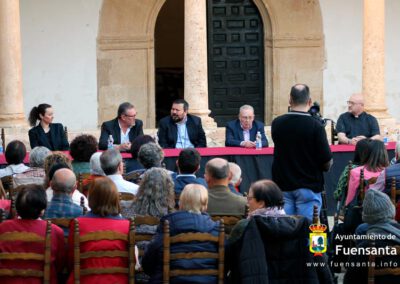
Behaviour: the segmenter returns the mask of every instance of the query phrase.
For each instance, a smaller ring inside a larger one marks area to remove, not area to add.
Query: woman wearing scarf
[[[325,262],[325,257],[319,257],[315,260],[309,250],[308,243],[310,230],[309,229],[310,222],[303,216],[288,216],[283,209],[284,202],[281,190],[272,180],[260,180],[251,185],[248,196],[248,204],[250,212],[248,218],[239,222],[233,229],[230,236],[225,258],[228,267],[226,271],[230,274],[230,283],[331,283],[332,281],[328,266],[320,270],[312,266],[308,267],[305,263]]]

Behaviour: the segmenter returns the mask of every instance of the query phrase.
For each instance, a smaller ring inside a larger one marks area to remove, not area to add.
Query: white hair
[[[235,163],[231,162],[229,162],[229,168],[232,175],[232,177],[230,183],[234,185],[235,185],[240,181],[242,172],[240,167]]]

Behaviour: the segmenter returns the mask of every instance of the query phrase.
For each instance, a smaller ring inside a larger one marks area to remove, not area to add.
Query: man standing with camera
[[[321,193],[324,187],[323,171],[328,171],[332,163],[332,155],[327,139],[325,130],[320,121],[312,117],[308,111],[312,103],[308,86],[304,84],[296,84],[291,89],[289,102],[291,109],[288,113],[278,117],[273,120],[271,127],[272,138],[275,144],[274,155],[274,159],[272,167],[272,178],[279,186],[284,194],[284,209],[287,215],[303,215],[312,221],[313,209],[313,205],[318,205],[318,209],[321,209],[322,202]]]

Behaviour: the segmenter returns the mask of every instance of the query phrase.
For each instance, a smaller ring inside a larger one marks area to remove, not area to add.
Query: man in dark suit
[[[108,141],[109,135],[112,135],[114,142],[114,147],[120,151],[129,151],[131,146],[131,142],[138,136],[143,135],[143,122],[136,118],[136,111],[134,106],[128,102],[124,102],[119,106],[117,118],[103,123],[101,127],[101,133],[99,141],[99,150],[106,150],[108,145]]]
[[[228,122],[226,126],[226,131],[225,146],[243,147],[248,148],[256,148],[256,136],[257,132],[260,132],[262,141],[262,147],[268,147],[268,143],[267,139],[265,135],[264,125],[261,121],[254,120],[254,110],[252,106],[248,105],[243,105],[240,109],[238,119]]]
[[[201,119],[196,116],[188,114],[189,105],[184,99],[178,99],[173,102],[171,110],[171,115],[160,120],[158,132],[159,144],[162,148],[178,148],[201,147],[207,147],[205,133],[202,127]]]

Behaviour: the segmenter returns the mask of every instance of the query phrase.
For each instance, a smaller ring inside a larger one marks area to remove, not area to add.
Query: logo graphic
[[[323,224],[313,224],[309,226],[309,228],[312,233],[309,234],[309,238],[310,240],[309,245],[309,249],[311,253],[314,253],[314,256],[322,256],[322,254],[326,252],[327,248],[327,234],[324,232],[327,228],[327,226]]]

